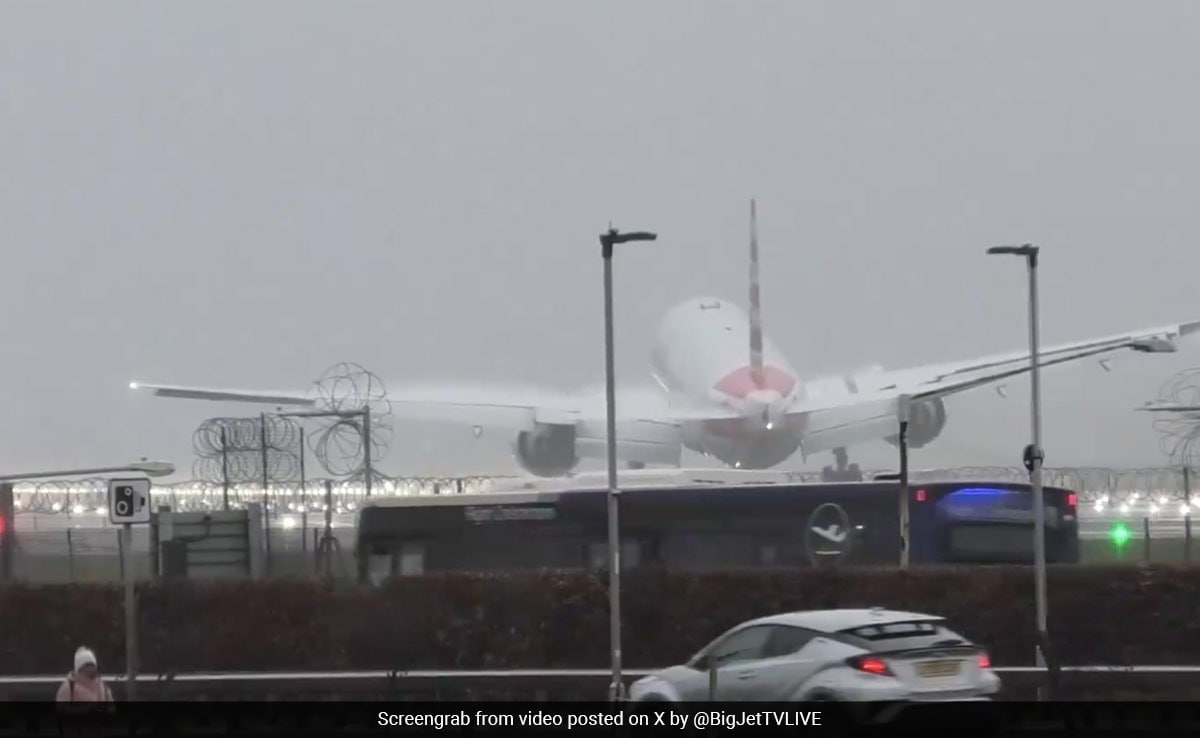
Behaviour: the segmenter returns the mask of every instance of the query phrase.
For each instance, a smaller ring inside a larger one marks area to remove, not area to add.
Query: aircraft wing
[[[135,382],[130,383],[130,389],[151,391],[155,396],[214,401],[226,401],[310,407],[315,406],[315,400],[305,391],[282,391],[215,388]]]
[[[568,392],[527,385],[512,385],[459,382],[455,383],[401,384],[387,386],[386,398],[393,415],[407,419],[460,423],[483,427],[501,427],[516,430],[533,430],[535,423],[565,425],[606,420],[605,396],[602,390]],[[688,421],[739,417],[734,411],[719,408],[670,406],[660,393],[652,388],[620,389],[617,395],[617,422],[637,422],[676,425]],[[131,389],[148,391],[160,397],[317,408],[320,401],[307,391],[237,389],[131,382]]]
[[[607,455],[607,417],[604,391],[557,391],[541,387],[470,383],[410,384],[387,385],[386,396],[392,415],[398,418],[462,424],[473,427],[478,435],[488,428],[500,432],[506,441],[516,440],[520,432],[547,426],[572,429],[575,440],[575,453],[581,458],[599,458]],[[739,417],[733,410],[716,407],[682,407],[669,405],[664,396],[653,388],[628,388],[618,391],[616,422],[617,458],[627,461],[654,464],[678,465],[682,448],[682,425],[689,421]],[[214,388],[133,382],[131,386],[164,397],[312,407],[319,410],[321,403],[307,392]]]
[[[1023,351],[881,373],[877,381],[872,382],[872,389],[906,394],[917,400],[945,396],[1020,375],[1029,371],[1030,352]],[[1168,353],[1177,351],[1177,340],[1200,333],[1200,320],[1045,347],[1039,351],[1040,367],[1048,367],[1089,358],[1098,358],[1124,349],[1145,353]]]
[[[531,431],[535,423],[563,425],[604,422],[607,418],[605,392],[600,390],[563,391],[534,386],[458,382],[454,383],[389,385],[387,395],[394,415],[415,420],[459,422],[477,426],[494,426]],[[661,392],[651,388],[622,388],[616,392],[616,421],[624,425],[631,422],[677,425],[690,420],[738,417],[734,411],[719,408],[670,406]]]
[[[855,393],[824,398],[817,401],[800,400],[787,409],[788,416],[804,418],[804,450],[809,453],[850,445],[868,436],[883,437],[896,433],[901,399],[906,396],[913,401],[927,400],[952,395],[1029,372],[1029,351],[1024,351],[900,370],[874,372],[858,381]],[[1122,350],[1156,353],[1175,352],[1177,339],[1200,333],[1200,320],[1047,347],[1038,352],[1042,368],[1084,359],[1100,357]]]

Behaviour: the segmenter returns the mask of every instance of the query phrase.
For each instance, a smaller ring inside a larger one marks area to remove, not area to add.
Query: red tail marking
[[[744,398],[754,391],[765,389],[774,390],[784,397],[791,393],[799,381],[788,372],[782,369],[764,364],[761,370],[761,377],[756,377],[757,372],[750,366],[745,366],[721,378],[715,386],[717,390],[727,395],[740,399]]]

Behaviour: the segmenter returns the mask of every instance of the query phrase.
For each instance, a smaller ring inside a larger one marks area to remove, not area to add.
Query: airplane
[[[697,297],[678,303],[664,315],[651,356],[652,377],[658,387],[618,388],[616,416],[618,461],[634,470],[651,465],[679,467],[685,447],[736,469],[753,470],[777,467],[799,451],[805,461],[814,454],[833,451],[838,468],[825,467],[826,479],[862,479],[857,465],[848,463],[847,447],[879,440],[899,445],[899,412],[908,408],[907,446],[919,449],[939,437],[948,422],[944,398],[1029,372],[1028,350],[895,370],[875,366],[835,375],[803,377],[764,331],[761,310],[756,203],[750,200],[749,314],[725,298]],[[397,418],[469,424],[478,438],[485,427],[512,434],[515,459],[528,474],[540,477],[570,476],[582,459],[606,459],[606,407],[604,390],[561,391],[480,383],[422,384],[388,385],[387,400]],[[1044,367],[1095,357],[1106,367],[1104,356],[1122,350],[1149,353],[1177,352],[1176,339],[1200,332],[1200,321],[1191,321],[1046,347],[1039,352]],[[315,407],[321,402],[313,391],[229,389],[133,382],[129,386],[164,397]]]

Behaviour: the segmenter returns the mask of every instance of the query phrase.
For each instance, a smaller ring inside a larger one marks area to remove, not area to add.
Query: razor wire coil
[[[1195,466],[1200,464],[1200,414],[1183,413],[1154,419],[1153,426],[1158,433],[1160,450],[1176,465]],[[1168,379],[1160,389],[1158,398],[1159,402],[1192,407],[1200,406],[1200,368],[1193,368],[1181,372]]]

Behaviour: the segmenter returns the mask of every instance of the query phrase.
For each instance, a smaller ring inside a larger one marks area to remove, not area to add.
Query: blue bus
[[[658,566],[684,570],[696,570],[831,566],[897,565],[901,559],[901,486],[895,481],[733,484],[692,480],[687,485],[623,485],[620,501],[622,567]],[[607,563],[607,491],[601,486],[577,488],[379,498],[362,508],[358,517],[356,556],[359,581],[370,582],[391,576],[453,571],[478,572],[541,569],[603,569]],[[909,485],[909,565],[945,563],[983,564],[1032,562],[1033,518],[1029,484],[1006,482],[940,482]],[[1044,488],[1047,562],[1078,563],[1077,494],[1064,488]]]

